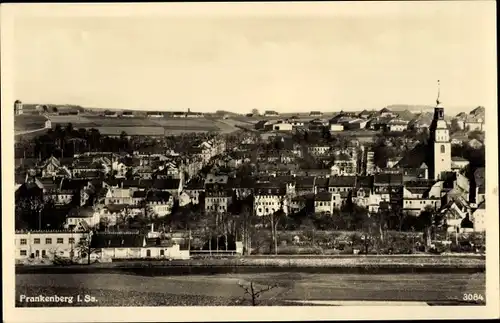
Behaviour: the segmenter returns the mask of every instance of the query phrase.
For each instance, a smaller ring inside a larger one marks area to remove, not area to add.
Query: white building
[[[263,216],[275,213],[276,212],[281,209],[285,214],[288,214],[288,200],[286,197],[286,188],[268,187],[263,187],[257,189],[254,196],[254,211],[257,216]]]
[[[486,214],[485,201],[484,201],[479,204],[479,205],[477,209],[473,211],[472,215],[472,219],[474,230],[474,231],[479,232],[485,232],[486,230],[487,223],[486,222]]]
[[[436,210],[440,209],[441,205],[441,198],[442,182],[437,182],[433,184],[429,188],[429,184],[421,184],[418,182],[407,182],[403,190],[403,211],[413,215],[418,216],[426,207],[430,207]]]
[[[77,257],[79,253],[77,246],[81,238],[82,239],[87,239],[88,234],[83,232],[65,231],[17,231],[15,234],[15,258],[16,262],[39,261],[44,259],[48,260],[52,260],[56,257],[67,258]]]
[[[330,131],[333,132],[339,132],[344,130],[344,128],[343,124],[333,123],[331,124],[330,125]]]

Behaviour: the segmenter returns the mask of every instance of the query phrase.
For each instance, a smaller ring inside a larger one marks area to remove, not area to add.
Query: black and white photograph
[[[135,309],[167,319],[174,308],[181,322],[205,308],[219,320],[244,318],[243,313],[276,320],[354,318],[415,318],[411,314],[435,317],[498,318],[498,193],[496,37],[495,1],[348,2],[252,3],[2,4],[2,161],[3,281],[10,322],[90,320],[98,321],[145,320]],[[56,317],[51,309],[67,309]],[[79,308],[77,317],[67,308]]]

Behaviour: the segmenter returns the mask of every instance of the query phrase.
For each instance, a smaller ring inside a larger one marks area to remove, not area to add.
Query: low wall
[[[125,272],[146,275],[176,275],[199,274],[244,273],[275,272],[300,272],[323,273],[378,273],[382,274],[397,273],[476,273],[485,271],[485,259],[481,257],[425,256],[414,256],[410,257],[392,256],[353,256],[330,258],[325,257],[305,258],[271,258],[255,257],[223,259],[172,260],[168,261],[161,260],[141,261],[123,261],[111,263],[101,263],[89,265],[54,266],[22,266],[16,267],[16,274],[33,273],[82,273],[105,272]]]

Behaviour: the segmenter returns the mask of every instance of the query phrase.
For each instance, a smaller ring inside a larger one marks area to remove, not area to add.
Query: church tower
[[[434,116],[429,130],[430,130],[429,150],[431,153],[431,157],[429,161],[430,171],[429,177],[432,179],[442,179],[444,173],[451,171],[451,149],[450,136],[448,126],[444,118],[444,109],[441,104],[440,100],[440,85],[438,80],[438,94],[434,111]]]

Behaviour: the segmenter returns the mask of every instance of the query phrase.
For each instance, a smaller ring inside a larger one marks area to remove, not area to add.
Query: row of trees
[[[53,129],[49,129],[48,132],[35,138],[17,143],[16,158],[39,158],[44,159],[51,156],[62,157],[73,157],[75,153],[78,154],[95,151],[118,152],[124,152],[131,153],[138,150],[145,150],[149,149],[152,152],[162,152],[168,149],[174,149],[178,151],[187,151],[192,146],[194,142],[213,138],[218,135],[214,133],[189,133],[178,136],[167,136],[158,138],[135,136],[130,137],[124,130],[118,137],[112,137],[101,134],[98,129],[92,128],[88,129],[84,128],[75,129],[70,122],[65,128],[58,124]]]

